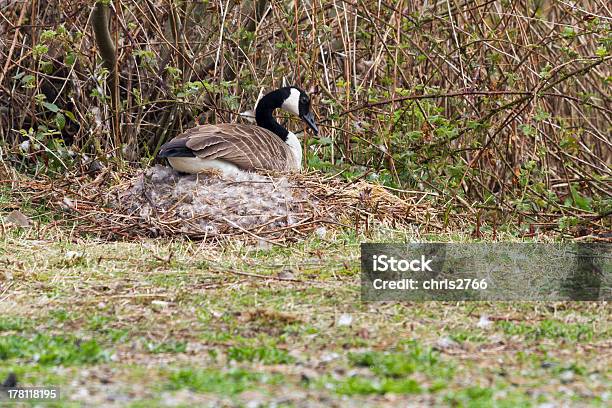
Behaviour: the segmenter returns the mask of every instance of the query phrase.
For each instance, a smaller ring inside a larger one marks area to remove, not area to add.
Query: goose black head
[[[281,108],[298,116],[310,127],[315,134],[318,134],[318,128],[316,125],[313,114],[310,110],[310,97],[302,90],[294,86],[283,88],[284,100],[281,106]]]
[[[260,99],[256,105],[255,112],[255,120],[258,125],[267,129],[273,132],[286,141],[289,131],[275,121],[272,115],[273,110],[277,108],[281,108],[299,117],[312,129],[315,134],[318,134],[318,129],[315,122],[314,117],[310,109],[310,98],[304,91],[294,86],[280,88],[267,94]]]

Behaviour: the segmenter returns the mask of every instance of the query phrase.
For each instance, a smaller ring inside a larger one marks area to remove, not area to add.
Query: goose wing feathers
[[[293,157],[287,144],[282,141],[278,136],[266,129],[255,125],[239,124],[218,124],[216,125],[201,125],[188,130],[174,140],[184,141],[186,147],[193,152],[195,157],[208,160],[223,160],[231,163],[244,170],[264,169],[273,170],[288,170],[295,165]]]

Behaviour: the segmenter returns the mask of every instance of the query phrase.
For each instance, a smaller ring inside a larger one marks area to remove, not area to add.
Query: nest
[[[235,176],[222,176],[217,173],[207,173],[199,175],[182,175],[170,168],[158,165],[147,170],[112,190],[108,202],[115,212],[137,221],[124,231],[131,234],[166,237],[180,235],[196,239],[201,239],[242,234],[255,238],[274,241],[306,235],[323,226],[330,226],[369,229],[372,223],[381,223],[394,227],[425,221],[424,207],[419,207],[412,200],[402,199],[380,186],[362,181],[349,183],[333,178],[324,178],[321,173],[298,174],[267,174],[245,173]]]
[[[348,182],[317,172],[306,173],[268,174],[247,173],[232,178],[213,173],[194,175],[180,174],[170,168],[159,165],[133,175],[104,173],[93,180],[87,176],[51,183],[28,181],[28,188],[39,192],[34,196],[75,215],[63,221],[74,221],[73,228],[82,233],[93,233],[108,239],[154,237],[185,237],[202,240],[238,237],[276,243],[298,240],[314,232],[320,233],[331,228],[348,228],[368,231],[374,224],[398,228],[413,224],[441,228],[434,221],[436,213],[424,203],[420,204],[423,194],[418,192],[402,192],[402,198],[382,186],[359,180]]]
[[[263,231],[276,230],[296,225],[305,213],[305,208],[314,206],[302,192],[296,190],[285,176],[268,176],[255,173],[241,173],[234,176],[222,176],[218,171],[194,175],[183,175],[168,167],[158,165],[143,172],[127,184],[116,189],[111,200],[111,205],[120,212],[142,221],[150,233],[156,236],[181,234],[199,238],[227,234],[235,229],[243,232],[252,231],[257,234]]]

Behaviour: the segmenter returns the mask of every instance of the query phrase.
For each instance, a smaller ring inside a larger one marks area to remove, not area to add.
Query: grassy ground
[[[63,406],[97,405],[137,407],[222,405],[267,406],[442,406],[607,406],[610,402],[611,333],[609,305],[600,303],[462,303],[362,304],[359,299],[359,243],[366,238],[348,234],[313,238],[288,248],[248,247],[236,243],[214,247],[199,243],[148,240],[137,243],[29,239],[25,232],[13,231],[0,239],[0,381],[13,371],[22,385],[60,385]],[[406,238],[383,232],[369,240]],[[461,237],[420,237],[420,239],[465,240]]]

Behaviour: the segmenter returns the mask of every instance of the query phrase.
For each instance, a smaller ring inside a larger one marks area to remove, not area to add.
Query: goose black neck
[[[271,131],[280,137],[283,141],[287,141],[288,130],[278,123],[273,117],[272,113],[276,108],[280,108],[288,95],[289,91],[285,88],[281,88],[266,95],[261,99],[257,105],[255,115],[257,125]]]

